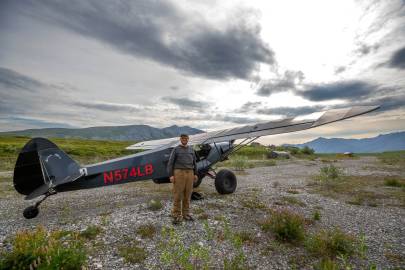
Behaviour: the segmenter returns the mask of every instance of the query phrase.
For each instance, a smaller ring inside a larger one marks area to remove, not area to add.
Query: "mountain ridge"
[[[341,153],[345,152],[366,153],[372,153],[388,151],[394,151],[405,150],[405,131],[401,131],[385,134],[381,134],[377,136],[369,138],[357,139],[329,138],[319,137],[311,141],[301,144],[295,144],[295,146],[302,147],[307,146],[313,149],[318,153]]]
[[[16,131],[0,132],[0,135],[7,135],[35,137],[43,137],[47,138],[51,137],[62,138],[78,138],[83,139],[106,140],[129,141],[133,140],[138,141],[160,139],[179,136],[182,133],[186,133],[191,135],[205,132],[201,130],[187,126],[180,126],[174,125],[162,128],[158,128],[147,125],[126,125],[124,126],[102,126],[82,128],[52,128],[30,129]]]

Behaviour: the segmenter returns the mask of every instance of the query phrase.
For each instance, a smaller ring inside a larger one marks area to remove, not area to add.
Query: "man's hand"
[[[194,175],[194,181],[195,183],[198,179],[198,175]]]
[[[176,177],[172,176],[168,179],[170,179],[170,182],[174,184],[175,178]]]

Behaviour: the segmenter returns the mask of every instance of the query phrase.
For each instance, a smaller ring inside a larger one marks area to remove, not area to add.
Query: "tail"
[[[14,170],[14,187],[19,194],[27,195],[25,199],[32,199],[49,192],[55,187],[62,184],[74,181],[84,175],[85,171],[76,162],[49,140],[42,138],[33,138],[23,148],[19,154]]]

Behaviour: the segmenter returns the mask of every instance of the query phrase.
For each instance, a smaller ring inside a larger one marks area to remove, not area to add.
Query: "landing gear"
[[[233,193],[236,189],[237,185],[237,180],[235,174],[231,171],[226,169],[222,169],[216,174],[215,179],[215,186],[218,193],[223,194],[229,194]]]
[[[32,206],[27,207],[23,212],[23,214],[24,218],[29,219],[35,218],[39,213],[39,208],[38,208],[41,203],[50,196],[56,194],[56,192],[52,190],[53,191],[49,190],[45,195],[46,196]]]
[[[39,211],[38,207],[34,205],[35,206],[30,206],[26,208],[23,212],[23,214],[24,218],[29,219],[35,218],[39,213]]]

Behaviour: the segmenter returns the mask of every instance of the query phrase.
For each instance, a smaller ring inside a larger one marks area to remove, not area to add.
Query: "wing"
[[[271,121],[252,125],[248,125],[232,128],[198,134],[190,136],[189,143],[191,145],[228,141],[238,139],[251,138],[293,132],[313,128],[330,123],[350,118],[377,110],[380,106],[358,106],[347,108],[330,110],[325,112],[319,117],[316,119],[298,120],[298,118],[291,118],[275,121]],[[126,148],[127,149],[140,149],[169,148],[177,145],[179,141],[178,137],[172,138],[146,141],[137,143]]]

